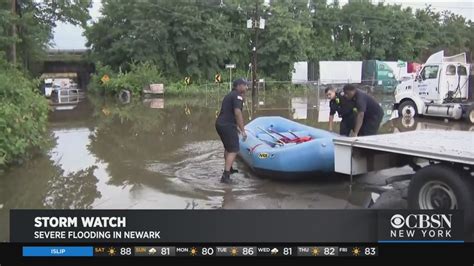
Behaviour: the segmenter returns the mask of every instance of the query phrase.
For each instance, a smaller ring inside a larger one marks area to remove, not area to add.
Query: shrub
[[[101,80],[104,75],[108,75],[110,79],[115,79],[116,75],[110,66],[106,65],[104,65],[100,62],[97,62],[95,65],[96,72],[91,78],[90,82],[88,86],[89,90],[90,93],[94,93],[103,94],[105,93],[108,86],[101,81]]]
[[[47,122],[48,106],[46,99],[39,94],[37,88],[39,84],[25,77],[23,73],[9,65],[1,58],[0,59],[0,77],[0,167],[12,162],[15,160],[28,155],[34,148],[40,147],[47,143],[45,136]]]
[[[129,90],[134,94],[140,94],[145,86],[155,83],[166,83],[162,73],[156,65],[148,62],[144,62],[142,63],[134,63],[130,64],[130,70],[126,72],[114,73],[110,66],[104,66],[99,63],[96,66],[96,73],[92,78],[90,86],[90,90],[97,92],[104,92],[110,94],[115,94],[124,89]],[[109,82],[104,83],[100,80],[104,75],[108,75],[110,78]]]
[[[124,89],[129,90],[135,95],[140,94],[145,86],[154,83],[163,83],[165,88],[165,94],[175,96],[196,96],[206,94],[222,94],[229,91],[229,72],[225,71],[221,72],[223,82],[219,84],[214,83],[214,79],[206,79],[192,78],[192,84],[186,85],[183,79],[175,80],[167,79],[163,77],[162,73],[158,67],[152,63],[148,62],[138,63],[131,63],[129,66],[130,71],[115,73],[110,66],[103,66],[100,62],[96,64],[96,73],[92,78],[89,86],[90,92],[98,92],[102,94],[116,94]],[[280,82],[269,79],[265,79],[267,88],[274,90],[291,91],[304,91],[305,86],[300,86],[292,85],[290,81],[284,82]],[[232,79],[243,78],[250,80],[250,72],[240,69],[232,72]],[[105,75],[110,76],[110,81],[103,83],[100,79]]]

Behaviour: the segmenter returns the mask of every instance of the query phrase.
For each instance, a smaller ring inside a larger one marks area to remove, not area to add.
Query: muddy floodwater
[[[46,152],[0,173],[0,241],[8,241],[9,210],[18,208],[37,209],[213,209],[223,208],[234,209],[278,208],[289,209],[405,208],[403,189],[397,189],[400,184],[385,186],[383,180],[394,173],[412,171],[408,168],[386,170],[355,178],[352,184],[347,176],[331,178],[320,177],[296,182],[279,182],[255,176],[240,160],[234,163],[239,172],[233,175],[234,184],[226,185],[219,182],[223,167],[223,148],[215,131],[214,122],[223,94],[210,93],[202,96],[188,97],[169,97],[142,99],[134,98],[129,102],[124,103],[114,98],[87,97],[64,104],[52,106],[49,121],[51,144]],[[278,115],[315,127],[327,129],[329,110],[327,101],[312,90],[295,92],[283,91],[261,92],[256,108],[251,109],[248,103],[244,108],[246,121],[261,116]],[[411,130],[439,129],[452,130],[474,130],[472,126],[464,122],[450,122],[440,119],[391,120],[392,96],[378,97],[386,113],[380,133],[388,133]],[[380,194],[388,190],[386,200],[382,202]]]

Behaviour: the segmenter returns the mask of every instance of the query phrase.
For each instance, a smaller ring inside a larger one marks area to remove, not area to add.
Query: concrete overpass
[[[58,76],[61,76],[60,73],[77,73],[77,84],[80,89],[86,90],[89,82],[91,73],[95,72],[95,65],[88,60],[87,61],[87,57],[88,49],[48,49],[47,56],[44,60],[42,69],[41,73],[58,73]]]

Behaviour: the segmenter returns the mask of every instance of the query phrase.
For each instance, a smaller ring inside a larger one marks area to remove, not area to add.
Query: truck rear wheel
[[[472,104],[468,110],[467,113],[467,117],[469,122],[473,124],[474,124],[474,104]]]
[[[474,210],[473,206],[474,202],[471,191],[472,187],[468,180],[461,175],[461,172],[446,166],[437,164],[423,168],[416,172],[412,179],[408,189],[408,205],[410,209],[430,209],[451,210],[460,209],[464,210],[465,220],[465,224],[469,227],[473,225],[474,219]]]
[[[399,116],[404,117],[408,116],[409,117],[413,117],[417,115],[418,114],[416,104],[411,100],[405,100],[400,104],[398,108]]]

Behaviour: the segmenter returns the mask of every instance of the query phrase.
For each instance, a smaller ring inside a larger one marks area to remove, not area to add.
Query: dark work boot
[[[238,170],[233,168],[232,166],[230,169],[230,174],[238,173],[239,171]]]
[[[221,183],[227,183],[227,184],[231,183],[230,174],[230,172],[228,171],[224,171],[221,178]]]

